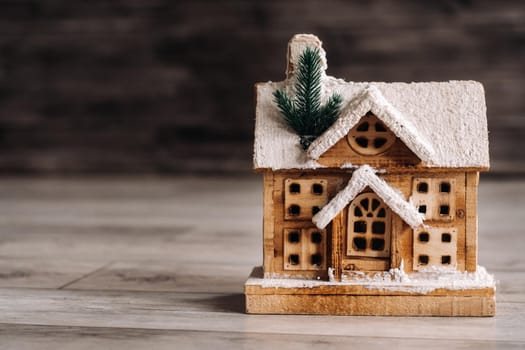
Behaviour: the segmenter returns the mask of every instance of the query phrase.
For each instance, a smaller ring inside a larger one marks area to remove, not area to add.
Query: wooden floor
[[[244,314],[243,284],[253,266],[261,263],[261,179],[255,176],[249,179],[135,178],[83,179],[0,179],[0,349],[188,349],[241,349],[264,348],[279,349],[374,348],[407,349],[456,348],[481,349],[525,347],[525,231],[521,222],[525,215],[525,181],[511,180],[500,182],[482,180],[480,192],[480,263],[494,273],[500,282],[497,291],[497,316],[493,318],[403,318],[381,317],[267,316]]]

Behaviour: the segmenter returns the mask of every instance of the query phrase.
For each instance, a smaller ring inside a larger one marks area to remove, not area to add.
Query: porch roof
[[[342,190],[312,218],[312,222],[320,229],[325,228],[335,217],[339,213],[361,192],[368,186],[397,214],[408,224],[414,229],[423,223],[423,215],[419,213],[416,207],[405,199],[402,193],[389,185],[386,181],[377,176],[373,168],[367,165],[363,165],[354,172],[347,186]]]

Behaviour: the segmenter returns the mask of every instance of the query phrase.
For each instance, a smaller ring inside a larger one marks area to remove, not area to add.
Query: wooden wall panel
[[[310,220],[284,220],[284,189],[288,179],[292,179],[299,180],[302,184],[304,180],[308,180],[317,178],[306,170],[305,172],[279,172],[275,174],[274,181],[274,187],[275,191],[273,196],[275,205],[274,210],[276,214],[274,218],[274,224],[275,230],[274,239],[274,243],[276,255],[273,262],[272,272],[279,273],[283,273],[287,275],[297,275],[326,278],[326,271],[302,271],[284,270],[284,260],[283,237],[282,233],[287,229],[294,228],[304,228],[315,227]],[[330,199],[334,197],[348,182],[352,173],[342,173],[338,174],[325,172],[321,176],[317,175],[317,177],[326,180],[328,197]],[[328,252],[332,247],[332,235],[328,233],[325,237],[331,244],[327,245],[325,251]],[[331,231],[331,226],[328,226],[327,233]]]
[[[373,156],[362,156],[355,152],[350,146],[346,136],[338,141],[335,145],[325,152],[318,160],[319,163],[325,166],[339,168],[347,162],[356,165],[360,165],[367,164],[379,168],[400,168],[410,166],[415,166],[421,163],[420,159],[399,139],[385,152],[381,154]]]
[[[273,267],[272,262],[273,262],[275,246],[274,245],[274,240],[275,206],[273,194],[274,192],[274,176],[273,172],[265,172],[263,179],[263,252],[263,267],[265,272],[273,273]]]
[[[465,255],[465,269],[468,271],[476,271],[478,259],[478,195],[479,173],[475,172],[470,172],[466,174],[466,197],[465,201],[466,213],[466,219]]]

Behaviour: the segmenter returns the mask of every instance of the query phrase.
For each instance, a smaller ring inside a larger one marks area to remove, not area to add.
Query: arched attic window
[[[381,154],[389,149],[394,143],[396,139],[396,135],[387,128],[375,115],[369,112],[361,118],[357,125],[352,128],[347,137],[348,143],[353,150],[359,154],[368,156]]]

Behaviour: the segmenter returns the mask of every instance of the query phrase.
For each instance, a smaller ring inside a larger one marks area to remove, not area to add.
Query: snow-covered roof
[[[318,228],[323,229],[361,192],[368,186],[384,201],[386,205],[402,218],[408,224],[414,229],[423,223],[423,216],[418,211],[414,205],[406,201],[402,193],[392,187],[384,180],[380,178],[374,173],[374,169],[367,165],[364,165],[355,170],[347,186],[342,190],[312,218],[312,221]]]
[[[259,169],[266,168],[275,170],[284,169],[314,169],[321,166],[315,161],[353,127],[366,112],[371,111],[389,127],[421,160],[425,167],[460,167],[489,168],[488,135],[484,92],[483,85],[474,81],[426,82],[422,83],[349,82],[322,74],[322,100],[326,101],[332,93],[339,93],[343,99],[343,107],[340,119],[311,145],[307,153],[301,148],[298,136],[286,126],[273,100],[273,91],[285,88],[288,93],[293,90],[294,72],[289,70],[286,81],[261,83],[256,85],[256,112],[254,158],[254,168]],[[307,35],[294,36],[290,44],[289,52],[296,53],[301,48],[311,46],[319,48],[323,59],[325,54],[320,42],[315,36]],[[293,53],[289,58],[292,66],[298,55]],[[347,162],[346,167],[353,166]]]

